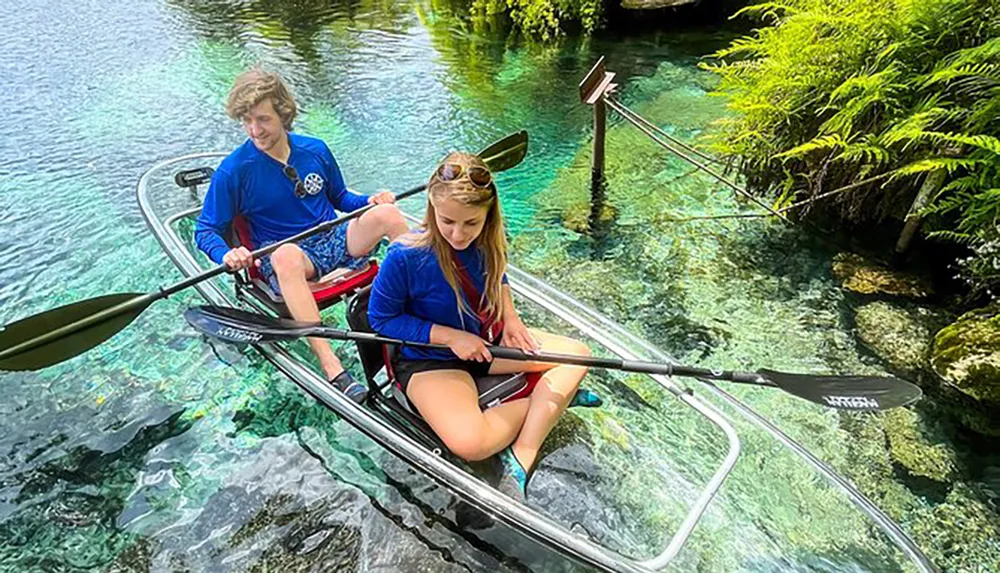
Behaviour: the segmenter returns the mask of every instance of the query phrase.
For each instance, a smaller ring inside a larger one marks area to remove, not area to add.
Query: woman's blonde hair
[[[502,279],[507,266],[507,244],[495,181],[484,188],[475,187],[466,174],[452,181],[441,181],[436,168],[428,183],[428,200],[423,225],[423,233],[409,235],[405,241],[411,245],[432,248],[448,283],[455,293],[461,317],[465,312],[475,317],[475,312],[468,307],[461,292],[459,278],[453,260],[451,247],[436,225],[436,211],[433,203],[450,199],[467,206],[488,207],[483,229],[473,244],[483,255],[486,273],[482,307],[490,316],[503,317]],[[442,160],[441,164],[458,164],[467,172],[470,167],[489,168],[477,155],[459,152],[452,152]]]
[[[253,108],[266,98],[270,99],[286,131],[292,131],[292,124],[297,113],[297,106],[292,95],[279,74],[255,68],[240,75],[236,78],[228,96],[226,107],[227,116],[238,121],[250,113]]]

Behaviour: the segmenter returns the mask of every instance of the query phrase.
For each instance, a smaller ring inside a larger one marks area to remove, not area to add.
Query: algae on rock
[[[912,298],[925,298],[933,294],[933,289],[927,280],[915,275],[891,270],[871,262],[856,254],[850,253],[839,253],[834,257],[832,266],[834,275],[843,285],[845,289],[862,294],[884,294],[902,296]]]
[[[926,430],[920,427],[927,422],[919,413],[906,408],[897,408],[883,413],[883,420],[890,456],[894,462],[904,467],[911,475],[918,476],[945,483],[953,479],[956,469],[956,454],[944,444],[940,436],[941,432],[936,428]]]
[[[857,308],[855,319],[859,339],[876,354],[888,363],[894,370],[910,374],[927,366],[930,353],[930,342],[932,334],[944,321],[937,313],[921,307],[901,306],[882,301],[875,301]]]
[[[987,307],[969,312],[962,316],[954,323],[941,330],[935,337],[931,362],[936,373],[965,393],[979,400],[993,403],[1000,406],[1000,302]]]

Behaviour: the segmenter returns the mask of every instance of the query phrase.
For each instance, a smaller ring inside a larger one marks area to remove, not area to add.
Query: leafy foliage
[[[736,115],[723,122],[714,142],[717,151],[735,157],[753,193],[776,196],[781,204],[851,185],[857,186],[806,207],[820,206],[854,224],[904,217],[925,177],[943,170],[946,181],[920,213],[925,218],[924,232],[935,238],[971,245],[975,255],[961,267],[975,290],[1000,286],[1000,259],[990,245],[1000,241],[1000,18],[1000,0],[784,0],[750,5],[739,13],[760,20],[765,26],[716,53],[714,62],[704,66],[721,75],[719,90]]]
[[[513,29],[528,36],[548,40],[564,35],[568,26],[577,26],[587,33],[591,32],[599,26],[603,8],[603,0],[473,0],[471,10],[474,20],[478,25],[486,27],[501,20],[509,20]]]

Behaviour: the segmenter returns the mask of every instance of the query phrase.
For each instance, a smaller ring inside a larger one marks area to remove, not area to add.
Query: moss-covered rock
[[[944,379],[976,399],[1000,404],[1000,302],[987,307],[966,313],[955,322],[939,331],[935,337],[931,360],[934,371]]]
[[[845,289],[862,294],[884,294],[914,298],[925,298],[933,294],[933,290],[928,281],[915,275],[890,270],[853,253],[840,253],[834,257],[832,266],[834,275]]]
[[[857,308],[855,318],[858,338],[894,370],[905,373],[912,373],[928,364],[933,333],[943,321],[941,314],[925,308],[901,306],[882,301],[876,301]]]
[[[582,443],[592,447],[593,439],[586,424],[579,416],[567,410],[561,417],[543,444],[540,455],[540,459],[550,454],[573,444]]]
[[[884,424],[884,418],[865,414],[843,412],[841,416],[841,428],[847,435],[846,442],[851,462],[840,469],[846,477],[890,516],[895,520],[900,521],[911,511],[919,506],[918,500],[907,488],[894,479],[893,462],[885,446],[888,441]]]
[[[897,408],[884,413],[884,426],[891,459],[897,464],[905,468],[911,475],[923,477],[939,482],[947,482],[953,478],[956,467],[955,453],[946,445],[940,431],[935,428],[925,428],[920,415],[915,411],[903,408]]]

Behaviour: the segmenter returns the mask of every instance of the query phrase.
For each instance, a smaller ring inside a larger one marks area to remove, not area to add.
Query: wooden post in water
[[[579,84],[580,97],[582,102],[593,106],[594,128],[594,144],[592,160],[592,188],[596,189],[600,185],[604,178],[605,138],[606,128],[606,106],[604,100],[605,95],[615,88],[616,84],[612,83],[615,73],[606,72],[603,55]]]
[[[603,180],[605,149],[606,117],[606,106],[603,98],[599,98],[593,105],[594,135],[592,163],[592,185],[597,185]]]

